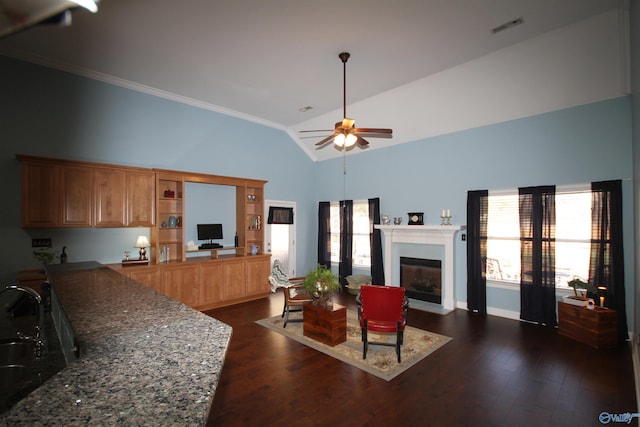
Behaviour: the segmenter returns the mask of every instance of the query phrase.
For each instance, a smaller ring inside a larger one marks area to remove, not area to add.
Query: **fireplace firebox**
[[[442,304],[442,263],[440,260],[404,257],[400,257],[400,286],[405,288],[407,297],[438,304]]]

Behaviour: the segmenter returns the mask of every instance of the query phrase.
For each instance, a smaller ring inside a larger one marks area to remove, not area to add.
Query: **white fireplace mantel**
[[[441,226],[431,225],[375,225],[375,228],[380,229],[384,236],[384,263],[385,281],[387,286],[400,286],[393,283],[395,275],[393,267],[397,249],[394,245],[405,243],[444,246],[444,254],[442,274],[442,307],[446,310],[453,310],[455,306],[455,255],[454,251],[456,234],[462,230],[466,230],[466,226],[445,225]]]

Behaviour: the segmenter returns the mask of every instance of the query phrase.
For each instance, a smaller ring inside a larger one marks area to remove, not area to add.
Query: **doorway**
[[[265,230],[266,248],[266,253],[271,254],[271,265],[273,265],[274,260],[278,259],[289,276],[290,277],[296,277],[296,252],[295,247],[296,225],[295,215],[296,209],[296,202],[289,201],[265,200],[265,213],[264,217],[268,219],[269,209],[271,207],[293,208],[293,224],[266,224]]]

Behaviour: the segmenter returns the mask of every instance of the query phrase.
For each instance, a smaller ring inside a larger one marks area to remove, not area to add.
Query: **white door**
[[[296,223],[296,202],[288,201],[265,200],[265,213],[264,218],[268,218],[269,206],[293,208],[294,218],[294,224],[266,224],[265,233],[267,253],[271,254],[271,264],[276,259],[278,259],[290,277],[296,277],[296,254],[295,245]]]

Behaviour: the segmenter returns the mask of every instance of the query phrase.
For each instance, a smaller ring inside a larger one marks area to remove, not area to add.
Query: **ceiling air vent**
[[[520,17],[498,26],[492,29],[491,31],[492,35],[500,32],[511,28],[518,25],[522,24],[524,21],[523,17]]]

